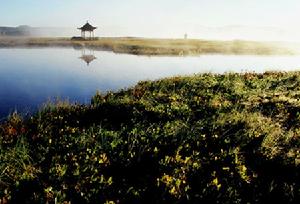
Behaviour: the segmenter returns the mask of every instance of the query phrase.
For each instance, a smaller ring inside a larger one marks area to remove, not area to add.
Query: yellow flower
[[[220,185],[217,177],[212,181],[212,184],[216,186],[218,190],[221,188],[221,183]]]
[[[176,195],[177,193],[176,188],[173,186],[171,190],[169,191],[171,195]]]

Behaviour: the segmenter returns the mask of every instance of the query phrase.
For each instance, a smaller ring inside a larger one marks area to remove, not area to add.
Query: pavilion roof
[[[83,60],[87,63],[88,66],[93,60],[98,59],[93,55],[83,55],[79,58]]]
[[[92,26],[92,25],[87,22],[87,23],[80,28],[77,28],[83,31],[92,31],[96,29],[97,27]]]

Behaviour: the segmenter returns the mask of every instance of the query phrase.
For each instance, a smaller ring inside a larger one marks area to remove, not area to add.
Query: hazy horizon
[[[229,0],[221,2],[217,0],[191,0],[187,1],[181,0],[166,0],[162,1],[154,0],[129,0],[126,2],[119,0],[113,0],[109,1],[99,0],[73,1],[69,0],[64,1],[54,0],[48,2],[44,1],[38,2],[34,0],[12,0],[1,4],[0,10],[1,15],[0,22],[0,26],[11,26],[28,25],[33,27],[64,28],[71,29],[66,33],[69,35],[78,35],[76,28],[81,26],[88,20],[92,24],[100,28],[96,30],[97,36],[105,36],[109,37],[124,36],[175,38],[181,38],[186,32],[190,38],[221,39],[240,39],[278,41],[300,41],[300,28],[297,26],[299,17],[300,2],[293,0],[279,0],[275,2],[270,0],[245,0],[241,1],[233,0]]]

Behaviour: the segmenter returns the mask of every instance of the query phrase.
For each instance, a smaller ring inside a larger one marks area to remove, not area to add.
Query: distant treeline
[[[0,27],[0,36],[30,36],[32,32],[33,28],[32,28],[28,26],[20,26],[16,27]]]
[[[22,26],[14,27],[10,27],[0,26],[0,37],[48,37],[71,36],[75,34],[76,32],[75,27],[74,29],[70,28],[65,28],[45,27],[33,27],[25,25],[20,25]]]

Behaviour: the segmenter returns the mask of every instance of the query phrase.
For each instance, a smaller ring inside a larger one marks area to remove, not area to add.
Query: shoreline
[[[161,39],[139,38],[126,37],[106,38],[99,38],[95,40],[87,41],[89,40],[72,40],[68,38],[29,38],[7,37],[0,37],[0,48],[28,48],[51,47],[71,47],[76,49],[80,49],[84,47],[91,49],[109,51],[120,53],[137,55],[160,56],[194,56],[208,54],[240,55],[294,55],[298,52],[292,47],[280,42],[241,41],[243,40],[223,41],[204,40],[196,39]]]
[[[300,189],[295,187],[300,178],[299,138],[300,110],[299,94],[300,72],[267,72],[263,74],[227,74],[223,75],[205,74],[183,77],[171,77],[153,81],[143,81],[128,89],[103,94],[97,93],[91,98],[91,105],[71,104],[60,102],[46,106],[30,118],[24,119],[14,112],[0,127],[0,150],[1,166],[0,197],[13,204],[15,200],[30,203],[43,203],[47,200],[60,203],[68,202],[77,203],[79,198],[85,203],[91,203],[102,198],[119,201],[110,203],[204,203],[208,200],[214,203],[240,203],[263,203],[271,198],[289,200],[292,204],[300,199]],[[276,194],[264,186],[273,186]],[[127,193],[133,190],[140,193],[134,195]],[[98,203],[109,203],[103,199]],[[251,192],[250,198],[245,192]],[[236,196],[229,196],[235,191]],[[292,187],[286,191],[286,186]]]

